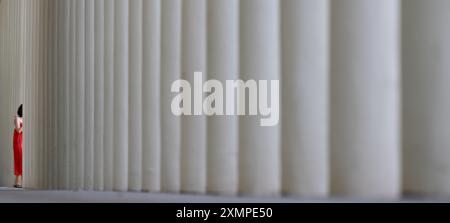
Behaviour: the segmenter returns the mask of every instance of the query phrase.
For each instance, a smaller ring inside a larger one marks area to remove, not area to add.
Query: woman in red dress
[[[17,114],[17,115],[14,120],[15,127],[14,132],[13,144],[14,160],[14,174],[16,178],[14,187],[17,188],[22,188],[22,184],[21,186],[22,180],[22,132],[23,124],[22,113],[23,105],[21,104],[18,109]]]

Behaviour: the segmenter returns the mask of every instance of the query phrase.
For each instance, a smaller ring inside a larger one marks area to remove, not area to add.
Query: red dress
[[[17,176],[21,176],[22,174],[22,135],[23,131],[19,133],[15,128],[14,131],[13,145],[14,157],[14,174]],[[21,128],[22,128],[23,125],[22,121],[20,124]]]

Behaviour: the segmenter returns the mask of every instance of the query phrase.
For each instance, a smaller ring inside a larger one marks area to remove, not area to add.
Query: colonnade
[[[0,0],[0,7],[0,168],[0,185],[12,185],[12,119],[19,104],[24,103],[24,185],[30,188],[72,190],[136,191],[267,196],[285,194],[291,196],[349,196],[397,198],[405,193],[450,195],[450,142],[446,136],[449,125],[450,101],[446,100],[450,81],[450,28],[444,25],[450,18],[450,0],[419,1],[379,0],[244,0],[114,0]],[[174,116],[169,106],[175,94],[170,91],[173,80],[184,79],[194,84],[194,71],[203,71],[204,79],[231,80],[280,80],[280,124],[270,127],[259,126],[259,116]]]

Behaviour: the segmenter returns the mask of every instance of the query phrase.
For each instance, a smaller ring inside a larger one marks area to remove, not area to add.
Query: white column
[[[3,14],[3,10],[4,10],[2,5],[0,5],[0,45],[0,74],[2,74],[3,73],[4,65],[3,66],[4,62],[4,50],[5,52],[4,45],[4,36],[6,32],[4,31],[5,29],[3,25],[3,20],[4,22],[3,16],[4,18],[5,14]],[[0,103],[2,103],[3,99],[4,96],[5,98],[5,95],[1,95],[0,98],[1,98]],[[3,164],[3,158],[0,158],[0,160]],[[3,183],[3,181],[4,180],[0,179],[0,182]],[[0,115],[3,115],[1,111],[0,110]],[[2,151],[1,149],[0,151]]]
[[[43,2],[39,2],[36,6],[36,15],[37,25],[34,31],[37,33],[36,40],[35,65],[35,75],[34,96],[35,104],[34,111],[35,115],[34,126],[35,129],[42,128],[41,119],[40,105],[42,105],[42,102],[39,89],[40,89],[42,76],[42,72],[41,72],[44,56],[42,47],[43,43],[43,39],[42,34],[43,29],[42,12]],[[42,187],[42,180],[44,179],[42,161],[42,131],[35,131],[34,138],[34,144],[36,145],[35,154],[36,163],[35,168],[35,184],[38,188]]]
[[[43,57],[42,52],[42,34],[41,30],[43,26],[42,25],[42,6],[43,2],[36,3],[36,27],[34,31],[36,34],[36,40],[35,58],[34,71],[35,71],[33,95],[35,101],[34,110],[34,128],[41,127],[40,122],[39,104],[43,102],[41,102],[39,96],[39,86],[41,77],[40,72],[41,66],[41,62]],[[35,168],[34,173],[35,171],[35,179],[34,179],[36,187],[41,187],[41,181],[43,178],[41,163],[42,164],[40,155],[41,149],[40,141],[41,137],[39,137],[41,133],[36,131],[34,134],[34,143],[36,147],[34,156],[36,161]]]
[[[64,159],[64,189],[70,189],[70,162],[71,158],[70,154],[71,150],[71,145],[70,138],[71,136],[70,131],[72,126],[70,120],[72,111],[70,110],[71,100],[71,80],[71,58],[70,56],[72,51],[71,46],[71,41],[72,37],[70,36],[72,12],[71,7],[71,0],[65,0],[65,15],[66,15],[64,27],[65,29],[65,51],[65,85],[64,83],[65,88],[64,91],[66,103],[64,108],[65,118],[63,123],[65,128],[65,137],[64,152],[65,150]]]
[[[329,16],[329,5],[328,0],[285,0],[281,2],[282,70],[282,103],[282,135],[281,145],[282,151],[282,188],[284,193],[302,196],[327,196],[329,188],[328,160],[328,86],[328,64],[329,50],[328,46],[329,26],[328,22]]]
[[[104,111],[104,0],[95,0],[95,75],[95,107],[94,124],[95,122],[94,131],[94,155],[95,159],[94,164],[94,190],[103,190],[104,186],[104,178],[103,180],[104,174],[103,162],[104,150],[103,144],[104,136],[104,122],[103,122],[105,114]]]
[[[76,169],[77,171],[76,162],[76,156],[77,148],[75,143],[77,131],[76,117],[76,62],[76,7],[76,0],[71,0],[70,9],[70,31],[69,35],[70,39],[70,56],[69,54],[70,62],[70,70],[69,85],[70,93],[69,91],[70,99],[70,110],[69,108],[70,118],[69,141],[70,151],[69,149],[70,161],[70,166],[69,164],[70,172],[70,188],[75,190],[76,186]]]
[[[399,148],[400,144],[399,125],[399,52],[399,1],[385,0],[376,1],[368,0],[344,0],[332,2],[331,33],[331,115],[330,137],[331,155],[331,193],[339,196],[343,195],[371,197],[395,197],[399,195],[400,179],[400,169]]]
[[[57,75],[57,68],[60,61],[57,54],[57,45],[59,38],[60,33],[56,26],[59,19],[57,15],[58,10],[57,9],[58,3],[61,1],[53,0],[49,2],[50,4],[50,9],[52,12],[51,24],[52,28],[52,32],[47,35],[51,36],[52,51],[51,62],[52,71],[50,74],[50,84],[51,86],[49,94],[51,98],[50,103],[50,107],[51,111],[47,114],[50,124],[50,128],[48,137],[49,139],[49,146],[52,152],[48,159],[49,163],[50,172],[50,179],[49,183],[50,189],[57,189],[56,180],[57,178],[58,180],[57,171],[58,170],[57,166],[59,162],[58,157],[58,152],[55,143],[59,137],[59,133],[56,125],[57,121],[58,115],[56,107],[58,94],[56,90],[58,77]]]
[[[12,56],[13,51],[11,41],[15,37],[12,37],[12,30],[13,26],[11,17],[13,17],[14,13],[11,9],[13,2],[9,1],[4,1],[0,6],[0,19],[1,33],[0,39],[2,46],[1,45],[0,58],[0,81],[2,92],[0,96],[0,107],[3,108],[0,112],[2,116],[6,117],[13,112],[11,118],[2,120],[0,122],[1,127],[0,132],[1,136],[0,137],[0,152],[3,154],[0,160],[2,167],[0,171],[0,183],[3,185],[12,185],[13,181],[9,180],[13,178],[11,172],[13,173],[13,162],[10,157],[13,157],[12,145],[11,141],[12,137],[12,128],[6,128],[13,119],[13,115],[16,114],[13,108],[17,106],[11,104],[12,92],[12,88],[11,83],[13,75],[12,65],[11,63],[13,55]]]
[[[60,64],[58,67],[58,77],[59,75],[58,84],[59,97],[58,104],[58,128],[60,132],[60,136],[58,140],[59,160],[59,175],[58,173],[59,181],[59,189],[68,189],[68,179],[69,175],[68,168],[68,154],[67,156],[68,148],[68,121],[69,117],[68,112],[68,106],[69,102],[68,97],[68,77],[69,73],[68,66],[68,55],[70,51],[68,39],[70,10],[69,9],[68,0],[63,0],[58,7],[59,23],[58,27],[61,33],[58,45],[58,53],[60,57]]]
[[[2,13],[6,10],[3,8],[6,8],[5,5],[0,5],[0,27],[2,32],[0,32],[0,42],[1,46],[0,55],[0,64],[1,62],[0,70],[0,74],[3,74],[4,71],[6,66],[4,65],[6,48],[5,45],[6,45],[5,36],[7,32],[6,33],[6,28],[4,24],[6,19],[3,19],[6,17],[6,13]],[[7,98],[6,94],[2,94],[0,97],[1,97],[0,104],[3,108],[3,104],[6,100],[5,99]],[[0,161],[5,162],[3,156]],[[4,116],[3,111],[0,111],[0,114]],[[6,173],[2,170],[2,175]],[[1,179],[1,180],[3,184],[3,179]],[[0,132],[4,134],[6,133],[2,132]],[[1,151],[3,152],[3,148]]]
[[[6,48],[6,37],[7,31],[6,24],[5,26],[6,20],[7,13],[6,3],[2,4],[4,5],[0,5],[0,26],[1,30],[0,35],[0,42],[1,46],[0,57],[0,74],[6,73],[5,68],[6,70],[6,61],[5,56],[7,51]],[[7,94],[2,94],[0,97],[1,97],[0,104],[3,108],[5,102],[7,98]],[[1,171],[2,175],[7,175],[6,171],[8,171],[4,167]],[[5,157],[0,157],[0,161],[3,163],[7,163]],[[0,111],[0,114],[4,116],[5,115],[3,111]],[[2,134],[6,135],[6,133],[1,130],[0,130]],[[4,148],[1,148],[0,151],[3,153]],[[7,141],[1,137],[5,137],[4,136],[0,136],[1,139]],[[3,178],[0,179],[2,183],[3,185]]]
[[[86,0],[85,3],[85,47],[85,63],[86,67],[85,72],[85,124],[84,129],[85,139],[84,144],[85,154],[84,158],[85,168],[85,177],[84,188],[87,190],[92,190],[94,182],[94,131],[94,74],[95,70],[94,63],[94,5],[94,0]]]
[[[128,138],[128,123],[129,119],[128,114],[128,98],[129,82],[128,77],[129,73],[128,58],[129,54],[128,43],[129,2],[125,0],[115,0],[115,12],[114,21],[115,25],[114,36],[114,46],[115,51],[114,58],[114,190],[121,191],[126,191],[128,188]]]
[[[142,109],[142,83],[143,47],[143,35],[142,31],[143,7],[142,0],[133,0],[129,2],[130,11],[129,32],[129,63],[129,91],[129,148],[129,174],[128,178],[129,190],[136,191],[140,191],[142,188],[142,166],[144,157],[142,157],[142,133],[143,128],[142,118],[143,114]],[[145,113],[145,116],[152,116],[155,114],[149,113]],[[146,88],[150,88],[150,86],[145,86]],[[154,125],[157,123],[151,123]]]
[[[245,81],[252,79],[261,80],[278,80],[280,71],[279,58],[279,2],[275,0],[249,0],[240,2],[240,70],[241,78]],[[262,195],[274,195],[279,193],[281,188],[281,179],[279,139],[279,125],[268,127],[264,127],[260,126],[260,116],[244,116],[240,118],[239,177],[239,191],[245,194]]]
[[[5,32],[7,32],[5,39],[4,38],[5,44],[5,56],[3,59],[4,63],[4,67],[5,67],[3,71],[4,75],[4,80],[3,78],[4,83],[8,83],[2,88],[7,89],[4,95],[3,101],[4,105],[2,107],[9,108],[3,111],[6,115],[8,110],[9,111],[13,110],[11,101],[12,93],[11,81],[12,79],[11,71],[12,65],[11,67],[12,48],[11,50],[12,29],[11,18],[13,13],[11,10],[11,1],[7,1],[3,7],[7,9],[5,18],[6,22]],[[4,175],[8,176],[10,174],[12,163],[10,160],[3,158],[5,160],[1,160],[5,163],[6,168],[2,171]],[[1,132],[5,135],[13,135],[6,132],[6,129]],[[9,183],[7,179],[2,179],[5,184]],[[4,151],[9,155],[11,155],[10,150]],[[3,141],[4,140],[8,138],[9,137],[4,137]]]
[[[57,179],[56,172],[57,169],[56,166],[58,162],[57,158],[57,154],[56,147],[54,143],[58,136],[57,130],[55,126],[57,115],[55,107],[57,95],[55,90],[56,86],[56,81],[58,77],[56,76],[57,70],[58,59],[56,53],[56,45],[59,32],[56,28],[56,22],[58,19],[56,14],[57,10],[56,10],[55,6],[57,6],[56,0],[50,0],[49,3],[49,11],[51,11],[51,16],[49,20],[49,26],[51,26],[50,32],[47,34],[50,41],[51,47],[51,51],[49,59],[49,75],[48,84],[50,87],[47,93],[49,97],[49,111],[46,115],[47,120],[49,127],[47,138],[48,140],[48,146],[50,150],[50,154],[47,154],[47,159],[49,171],[49,189],[55,189],[54,181]]]
[[[209,79],[221,80],[223,84],[228,80],[234,80],[239,79],[239,69],[238,65],[239,57],[239,32],[239,2],[236,0],[216,0],[208,2],[208,38],[207,42],[208,68],[207,74]],[[208,136],[207,141],[207,192],[232,195],[237,193],[238,189],[238,118],[234,116],[213,116],[208,118],[207,123]]]
[[[30,88],[30,95],[32,103],[31,104],[29,114],[30,114],[30,118],[28,123],[30,131],[30,145],[33,145],[33,149],[30,148],[30,157],[31,163],[30,174],[31,182],[30,186],[35,188],[38,186],[36,181],[37,177],[37,168],[38,164],[37,153],[38,145],[36,140],[36,136],[37,132],[32,130],[36,128],[36,102],[37,98],[35,88],[36,90],[37,76],[37,58],[39,58],[37,54],[38,44],[37,44],[39,39],[37,31],[38,17],[38,12],[37,3],[33,0],[31,9],[32,13],[32,21],[31,34],[32,38],[31,43],[32,53],[31,58],[32,64],[30,70],[31,79]]]
[[[55,23],[55,28],[57,33],[56,37],[55,48],[55,53],[56,61],[54,75],[54,92],[55,96],[54,107],[54,111],[56,116],[54,122],[54,131],[58,137],[53,139],[54,141],[54,147],[56,152],[55,157],[56,161],[54,168],[53,189],[57,190],[61,189],[62,169],[62,151],[63,147],[61,145],[62,141],[64,138],[64,133],[62,127],[62,116],[61,107],[63,103],[62,100],[63,95],[61,91],[62,80],[64,73],[62,73],[64,62],[64,58],[61,51],[61,47],[64,33],[63,29],[61,25],[64,19],[61,12],[64,11],[62,7],[65,1],[59,1],[55,0],[55,4],[54,8],[56,20]]]
[[[143,60],[146,63],[143,63],[142,92],[142,107],[143,105],[142,132],[143,136],[142,141],[143,148],[142,155],[142,189],[145,191],[160,191],[161,187],[161,123],[160,104],[161,98],[160,92],[161,78],[160,74],[161,60],[161,0],[147,0],[143,1],[143,19]],[[173,162],[178,162],[178,159],[174,159]]]
[[[59,20],[58,13],[58,8],[59,2],[55,0],[50,0],[50,10],[52,11],[53,17],[51,21],[53,29],[53,32],[48,35],[52,35],[53,40],[52,45],[52,71],[50,75],[50,84],[52,87],[49,93],[51,96],[51,100],[50,102],[52,114],[48,114],[50,125],[49,141],[52,152],[52,156],[49,157],[49,160],[54,160],[54,162],[50,163],[51,176],[50,181],[50,189],[56,190],[58,186],[56,180],[60,179],[57,174],[59,170],[58,167],[60,160],[58,160],[58,148],[56,144],[60,135],[60,133],[57,125],[59,116],[58,109],[58,84],[59,76],[57,76],[59,63],[61,62],[58,57],[58,45],[60,33],[57,25]]]
[[[42,61],[42,66],[40,70],[41,76],[39,86],[39,96],[42,103],[39,104],[40,122],[40,126],[42,130],[41,132],[40,130],[41,150],[40,154],[41,158],[42,172],[43,175],[41,179],[42,183],[41,187],[45,189],[49,189],[50,170],[50,166],[48,162],[48,156],[51,152],[49,145],[49,141],[48,137],[50,128],[47,116],[47,114],[51,112],[50,107],[49,98],[50,100],[49,93],[50,88],[49,84],[51,68],[51,64],[50,58],[52,50],[51,45],[50,36],[48,35],[51,31],[51,25],[50,21],[51,17],[50,4],[50,0],[42,0],[43,4],[42,13],[42,23],[44,28],[42,30],[42,54],[43,52]]]
[[[39,104],[42,103],[39,97],[39,91],[38,91],[41,77],[40,72],[40,66],[43,57],[41,53],[42,51],[42,40],[41,33],[42,23],[41,14],[42,2],[38,2],[36,5],[35,17],[36,21],[36,26],[34,30],[36,33],[36,45],[34,59],[34,83],[33,90],[34,110],[34,124],[34,129],[42,128],[39,121],[40,121]],[[42,148],[40,142],[41,142],[40,131],[35,131],[34,135],[33,144],[36,145],[34,152],[35,165],[34,166],[34,183],[37,188],[41,187],[41,179],[43,179],[41,161],[40,153]]]
[[[182,123],[181,140],[181,191],[188,192],[202,193],[206,192],[206,119],[202,114],[202,108],[193,109],[193,116],[183,116],[181,119]],[[206,0],[192,0],[190,1],[183,1],[182,6],[182,49],[181,66],[182,78],[193,84],[194,82],[194,72],[202,72],[206,78]],[[195,97],[197,91],[193,88],[193,97]]]
[[[29,138],[30,140],[29,131],[29,117],[28,113],[30,110],[30,99],[29,92],[30,84],[29,86],[30,78],[30,70],[31,60],[30,62],[31,50],[30,41],[32,37],[30,33],[31,24],[30,26],[31,18],[30,20],[31,13],[30,8],[31,4],[30,2],[22,1],[23,7],[24,7],[22,12],[24,21],[23,20],[24,25],[23,30],[24,30],[22,38],[23,38],[24,58],[23,88],[24,94],[24,115],[23,119],[27,121],[27,128],[23,129],[24,140],[23,149],[23,185],[24,188],[28,188],[30,184],[30,162],[29,145],[30,147]]]
[[[6,13],[3,12],[7,10],[5,6],[6,4],[0,6],[0,26],[1,30],[0,35],[0,42],[1,46],[0,57],[0,74],[4,74],[3,73],[6,67],[5,65],[6,43],[5,37],[7,33],[6,30],[5,24],[6,20]],[[3,94],[0,96],[1,98],[0,104],[2,107],[6,105],[3,104],[7,96],[6,94]],[[2,175],[6,175],[6,168],[3,169],[2,171],[1,169]],[[0,160],[3,163],[5,163],[5,157],[1,157]],[[3,111],[0,111],[0,114],[4,116]],[[6,136],[6,133],[2,131],[1,133],[5,134]],[[0,179],[2,183],[3,183],[3,179]],[[3,151],[3,147],[0,151],[4,152]]]
[[[62,133],[58,125],[59,116],[58,109],[59,103],[58,101],[61,96],[60,92],[58,90],[58,85],[61,75],[58,75],[59,67],[62,66],[62,57],[59,53],[59,44],[61,40],[62,31],[58,24],[62,19],[58,14],[59,10],[59,5],[62,4],[62,1],[54,0],[54,4],[53,8],[54,14],[54,18],[53,25],[55,28],[54,32],[56,32],[55,38],[56,38],[53,44],[54,48],[53,53],[54,53],[53,76],[52,80],[53,90],[52,92],[53,96],[53,106],[52,110],[55,117],[50,117],[52,121],[53,134],[49,137],[52,139],[52,145],[54,152],[53,159],[56,160],[52,168],[53,168],[52,188],[56,190],[59,186],[58,182],[59,178],[59,173],[61,169],[59,166],[62,160],[60,158],[60,149],[58,146],[58,141],[63,137],[61,133]]]
[[[85,105],[85,71],[86,73],[85,64],[85,0],[76,0],[76,33],[75,31],[76,39],[76,74],[75,72],[76,80],[76,117],[75,121],[76,125],[76,141],[75,141],[77,153],[76,154],[76,169],[77,167],[76,176],[76,189],[80,190],[84,188],[84,175],[85,161],[84,163],[85,155],[85,137],[84,133],[85,119],[84,109]]]
[[[57,75],[61,75],[62,80],[60,82],[60,92],[61,96],[60,100],[62,104],[60,110],[61,114],[60,121],[60,129],[62,133],[62,137],[59,144],[61,149],[60,160],[61,158],[60,166],[61,170],[60,189],[66,190],[69,189],[69,154],[68,156],[69,148],[69,112],[69,77],[70,73],[69,66],[69,62],[70,44],[69,40],[70,20],[70,0],[64,0],[61,7],[60,11],[60,15],[62,19],[60,26],[62,34],[61,38],[60,49],[59,48],[62,58],[62,66],[59,71]]]
[[[43,131],[40,131],[41,149],[40,155],[41,157],[42,172],[43,176],[41,179],[42,183],[41,187],[45,189],[49,189],[50,175],[50,166],[48,162],[51,151],[48,137],[50,129],[47,114],[51,112],[50,106],[50,102],[49,91],[51,86],[49,84],[51,68],[51,60],[50,60],[52,49],[50,35],[47,35],[51,32],[51,21],[50,0],[42,0],[43,4],[42,15],[41,13],[43,26],[42,30],[42,54],[43,52],[42,61],[42,66],[40,70],[41,76],[39,86],[39,96],[42,103],[39,104],[40,120],[40,127]]]
[[[172,95],[170,90],[172,82],[181,78],[180,62],[181,60],[181,5],[181,0],[163,0],[161,3],[161,88],[161,175],[161,190],[169,192],[179,192],[181,186],[180,149],[181,131],[180,118],[173,115],[171,111],[171,105]],[[146,140],[143,145],[146,145]]]
[[[443,0],[422,1],[412,0],[403,2],[403,64],[403,114],[404,148],[403,152],[404,186],[405,193],[409,194],[439,196],[448,196],[450,192],[450,167],[449,163],[450,151],[450,138],[448,134],[450,130],[450,102],[449,98],[450,92],[450,28],[447,21],[450,21],[450,2]]]
[[[47,185],[46,182],[48,178],[47,171],[47,166],[45,161],[45,155],[47,151],[46,142],[46,134],[47,128],[44,117],[46,105],[46,98],[43,93],[47,90],[46,82],[47,70],[47,62],[48,52],[46,35],[48,31],[48,23],[47,16],[48,0],[42,0],[39,6],[39,20],[40,26],[38,26],[39,31],[39,43],[38,54],[40,58],[38,60],[38,71],[37,94],[37,109],[36,111],[38,119],[37,120],[37,128],[42,129],[41,131],[38,131],[37,137],[39,166],[38,164],[38,182],[39,188],[47,189]]]
[[[57,190],[59,186],[58,181],[60,178],[58,174],[60,170],[59,165],[61,161],[59,158],[59,148],[57,143],[62,137],[60,129],[58,124],[60,115],[59,110],[59,97],[61,96],[58,88],[61,77],[58,73],[59,73],[59,68],[61,65],[61,56],[59,53],[59,46],[61,31],[59,27],[59,22],[63,19],[58,15],[59,9],[59,5],[63,1],[53,0],[52,5],[53,5],[52,9],[54,14],[53,23],[54,30],[53,55],[53,67],[52,82],[52,86],[53,104],[52,102],[53,117],[51,117],[52,127],[52,135],[49,137],[52,141],[52,148],[54,152],[53,157],[54,162],[52,167],[53,175],[51,182],[51,187],[53,190]]]
[[[105,32],[104,37],[104,47],[105,51],[104,60],[104,98],[104,152],[103,156],[104,158],[104,190],[109,191],[113,190],[113,179],[114,169],[113,165],[114,149],[113,137],[114,121],[113,115],[114,107],[114,67],[114,1],[110,0],[106,0],[104,3],[105,24],[104,29]]]

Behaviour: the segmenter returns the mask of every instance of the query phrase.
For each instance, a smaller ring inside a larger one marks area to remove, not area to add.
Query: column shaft
[[[160,86],[161,84],[161,58],[161,0],[145,0],[143,4],[144,15],[143,20],[143,61],[146,61],[143,65],[142,89],[143,97],[143,117],[142,122],[143,146],[142,157],[143,155],[142,171],[143,175],[142,180],[142,189],[145,191],[160,191],[161,187],[161,116],[160,103],[154,103],[161,100]],[[178,158],[173,160],[177,162]]]
[[[399,54],[399,1],[385,0],[378,1],[364,0],[345,0],[337,2],[332,2],[331,33],[331,115],[330,137],[331,155],[331,192],[336,195],[396,197],[399,193],[400,182],[399,135]]]
[[[201,109],[195,109],[194,113],[199,114],[196,116],[183,116],[181,119],[182,124],[181,139],[181,191],[188,192],[204,193],[206,190],[206,118],[202,115],[198,115],[202,113]],[[206,72],[206,0],[192,0],[190,1],[183,1],[182,8],[182,48],[181,66],[182,78],[186,80],[190,83],[194,83],[194,72]]]
[[[448,134],[450,130],[450,102],[448,97],[450,93],[450,28],[447,23],[450,19],[450,2],[444,0],[421,1],[414,0],[410,1],[403,1],[403,51],[402,55],[403,61],[403,141],[404,147],[403,151],[404,189],[407,194],[434,195],[448,196],[450,192],[450,167],[449,163],[450,151],[450,138]]]
[[[114,190],[121,191],[126,191],[128,188],[128,148],[129,144],[128,129],[128,123],[129,119],[128,112],[128,106],[129,74],[128,57],[129,55],[128,42],[129,2],[125,0],[115,0],[114,33],[114,47],[115,51],[114,58]]]
[[[104,0],[95,0],[95,75],[95,111],[94,120],[95,124],[94,131],[94,155],[95,159],[94,164],[94,190],[103,190],[104,180],[104,146],[104,119],[105,115],[104,110],[104,50]]]
[[[280,71],[279,58],[279,18],[279,1],[271,0],[251,0],[240,2],[240,72],[241,78],[245,81],[252,79],[259,80],[278,80]],[[281,185],[280,156],[279,143],[279,126],[264,127],[260,126],[260,116],[246,116],[240,118],[239,161],[239,191],[245,194],[262,195],[274,195],[279,193]]]
[[[84,188],[85,148],[85,137],[84,133],[85,129],[85,83],[85,37],[85,0],[76,0],[76,50],[76,74],[75,72],[76,80],[76,121],[75,119],[76,127],[76,141],[75,141],[77,153],[76,154],[76,169],[77,167],[76,176],[76,189],[80,190]]]
[[[94,42],[94,5],[94,0],[85,0],[85,62],[85,107],[84,114],[85,112],[84,137],[85,138],[84,145],[85,152],[84,161],[85,166],[84,173],[84,189],[89,190],[93,190],[94,178],[94,120],[94,75],[95,71],[94,62],[94,51],[95,47]]]
[[[71,0],[70,9],[70,45],[70,75],[69,79],[70,99],[70,107],[69,111],[70,115],[70,136],[69,140],[70,152],[70,166],[69,164],[70,172],[70,188],[75,190],[76,186],[76,176],[77,166],[76,160],[77,148],[75,142],[76,142],[77,126],[76,122],[77,118],[76,113],[77,109],[76,104],[76,76],[77,78],[76,71],[76,11],[76,0]]]
[[[207,42],[208,56],[208,69],[207,73],[208,79],[214,79],[222,81],[224,84],[228,80],[234,80],[238,79],[238,71],[239,52],[238,47],[239,39],[239,2],[236,0],[219,0],[208,2],[208,38]],[[207,123],[208,134],[207,141],[207,186],[208,192],[224,194],[236,194],[238,190],[238,118],[234,116],[213,116],[208,118]]]
[[[328,167],[328,108],[328,86],[328,68],[329,46],[328,42],[329,30],[328,20],[329,16],[329,5],[328,0],[286,0],[281,2],[282,68],[282,141],[282,177],[283,193],[304,196],[326,196],[328,192],[329,180]]]
[[[170,109],[171,105],[172,95],[170,90],[172,82],[181,78],[180,63],[181,59],[181,10],[182,4],[181,0],[163,0],[161,3],[161,88],[161,166],[161,186],[163,191],[172,192],[179,192],[181,185],[180,149],[181,131],[180,118],[173,115]]]
[[[114,164],[114,145],[113,141],[114,129],[114,96],[114,48],[114,1],[110,0],[104,1],[105,7],[104,14],[105,12],[104,43],[104,48],[105,52],[104,59],[104,98],[104,155],[104,190],[110,191],[113,189],[114,169],[113,162]]]
[[[143,162],[142,151],[142,132],[143,128],[142,117],[143,116],[142,109],[142,81],[143,49],[142,51],[143,44],[142,22],[143,16],[143,4],[142,0],[134,0],[129,2],[130,3],[129,42],[130,43],[129,50],[130,61],[129,68],[129,109],[129,164],[129,189],[133,191],[140,191],[142,188],[142,166]],[[154,114],[150,113],[146,113],[145,116],[153,116]],[[148,88],[151,86],[146,86],[144,87]]]

